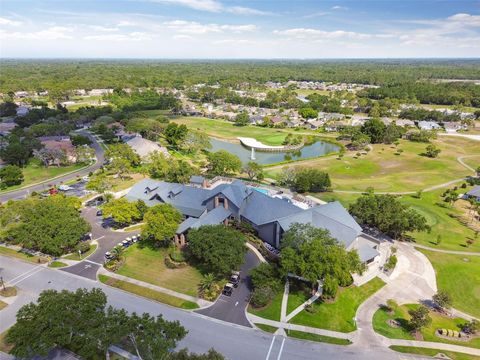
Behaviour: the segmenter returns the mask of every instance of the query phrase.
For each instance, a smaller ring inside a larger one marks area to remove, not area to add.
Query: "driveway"
[[[260,261],[256,255],[249,249],[245,256],[245,261],[241,268],[241,281],[238,288],[234,289],[232,295],[230,296],[221,295],[214,304],[207,308],[196,311],[198,313],[210,317],[243,326],[252,327],[246,315],[246,309],[250,299],[251,289],[249,274],[251,270],[260,264]]]
[[[91,145],[94,149],[96,154],[96,163],[82,170],[69,174],[55,178],[56,179],[47,180],[39,184],[34,185],[23,188],[18,190],[5,193],[0,195],[0,203],[7,202],[5,201],[20,199],[24,198],[33,192],[33,191],[40,192],[47,190],[50,185],[59,185],[67,181],[88,175],[91,172],[99,168],[103,165],[104,159],[104,150],[90,133],[85,131],[80,131],[77,133],[89,137],[92,141]]]
[[[118,232],[114,231],[109,228],[106,229],[101,226],[102,222],[102,216],[96,216],[97,208],[95,207],[87,207],[82,210],[82,217],[90,223],[92,228],[92,238],[97,240],[98,246],[95,252],[82,261],[72,266],[61,269],[61,270],[94,280],[96,280],[96,275],[99,268],[103,266],[104,258],[104,254],[112,249],[116,245],[127,237],[138,233],[138,231],[128,232]]]

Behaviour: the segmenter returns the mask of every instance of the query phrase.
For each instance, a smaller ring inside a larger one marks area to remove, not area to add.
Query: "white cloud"
[[[317,29],[309,28],[291,28],[293,29],[281,30],[275,30],[274,34],[300,39],[314,40],[323,39],[337,39],[341,38],[358,39],[366,39],[372,37],[372,35],[368,34],[340,30],[332,31],[325,31]]]
[[[117,27],[130,27],[138,25],[134,22],[126,20],[123,20],[117,23]]]
[[[463,13],[459,13],[454,15],[447,18],[448,21],[456,23],[459,23],[464,26],[480,27],[480,15],[474,15]]]
[[[132,33],[122,34],[112,34],[94,35],[84,36],[83,38],[84,40],[107,41],[137,41],[150,40],[151,38],[148,34],[141,32],[130,32]]]
[[[195,38],[189,35],[179,34],[177,35],[175,35],[174,34],[173,39],[178,40],[192,40]]]
[[[330,14],[329,12],[316,12],[302,16],[305,18],[311,18],[320,17]]]
[[[181,20],[173,20],[175,21],[164,22],[164,25],[168,28],[176,31],[180,33],[183,33],[195,35],[210,33],[235,32],[234,33],[252,32],[257,29],[257,26],[252,24],[242,25],[231,25],[207,24],[202,24],[197,22]]]
[[[115,32],[119,30],[119,28],[117,27],[108,27],[96,25],[90,25],[89,27],[93,30],[97,31],[106,32]]]
[[[215,0],[150,0],[150,1],[159,3],[163,3],[179,5],[191,8],[197,10],[207,11],[212,12],[220,12],[223,8],[221,3]]]
[[[9,19],[0,17],[0,25],[17,26],[23,25],[22,24],[22,22]]]
[[[68,34],[72,32],[72,29],[64,27],[57,26],[53,26],[44,30],[37,31],[23,32],[9,32],[3,31],[1,34],[2,37],[6,39],[11,39],[34,40],[51,40],[72,39],[73,37]]]
[[[336,5],[331,8],[333,10],[348,10],[348,7]]]
[[[227,12],[239,15],[274,15],[274,13],[260,10],[247,7],[235,6],[233,7],[227,8]]]

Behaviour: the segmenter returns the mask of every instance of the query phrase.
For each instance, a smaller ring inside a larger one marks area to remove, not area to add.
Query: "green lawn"
[[[161,249],[141,248],[136,244],[125,250],[125,264],[118,270],[118,274],[126,276],[176,291],[193,296],[198,296],[198,287],[203,275],[198,270],[191,266],[186,266],[182,268],[174,269],[169,269],[165,266],[164,259],[168,249],[160,248]]]
[[[327,336],[310,333],[300,331],[292,330],[287,330],[287,336],[299,339],[326,343],[340,345],[350,345],[351,341],[347,339],[336,338]]]
[[[311,288],[307,284],[291,279],[289,287],[289,293],[287,305],[287,315],[291,313],[294,310],[301,305],[311,297]]]
[[[410,318],[408,310],[416,308],[420,305],[413,304],[399,306],[392,315],[389,314],[382,308],[376,311],[373,318],[373,326],[375,331],[380,334],[389,338],[393,338],[410,340],[414,340],[414,338],[410,332],[408,322]],[[443,338],[437,337],[435,333],[437,329],[449,329],[458,331],[462,328],[459,326],[467,321],[461,318],[452,318],[443,316],[438,313],[430,311],[430,316],[432,320],[431,324],[421,330],[424,341],[447,343],[463,346],[478,348],[480,348],[480,338],[476,338],[467,342],[463,341],[448,340]],[[401,327],[397,328],[393,328],[387,324],[387,319],[394,319],[400,322]]]
[[[45,167],[39,163],[36,159],[32,159],[26,167],[22,169],[24,177],[24,181],[19,185],[13,186],[1,191],[0,193],[14,190],[30,185],[42,182],[50,179],[73,171],[78,170],[86,166],[85,164],[78,164],[67,166],[58,167],[54,166],[49,167]]]
[[[0,255],[8,256],[18,258],[29,262],[36,263],[44,263],[48,262],[48,259],[43,257],[35,256],[21,252],[17,251],[13,249],[0,246]]]
[[[84,259],[96,251],[98,245],[92,244],[91,243],[90,250],[85,253],[82,254],[81,257],[79,256],[78,252],[75,252],[71,254],[64,257],[62,258],[70,260],[75,260],[79,261]]]
[[[313,302],[313,307],[316,313],[311,313],[304,310],[294,317],[290,322],[295,324],[308,326],[343,332],[350,332],[355,330],[356,326],[353,319],[355,316],[357,308],[368,298],[386,284],[380,278],[375,278],[360,287],[353,286],[344,289],[340,289],[336,299],[333,303],[328,303],[320,301]]]
[[[273,333],[275,333],[278,329],[278,328],[265,324],[255,323],[254,325],[260,329],[266,332]]]
[[[199,308],[197,304],[192,302],[163,293],[131,283],[113,278],[105,275],[99,275],[99,280],[103,283],[107,285],[121,289],[135,294],[144,297],[176,307],[186,309],[194,309]]]
[[[277,293],[271,302],[266,306],[262,308],[258,309],[255,308],[250,305],[248,311],[253,314],[267,319],[276,321],[280,321],[281,313],[281,306],[283,295],[283,291]]]
[[[201,131],[213,137],[231,140],[235,140],[239,137],[251,137],[267,145],[282,145],[283,141],[288,133],[308,135],[321,135],[317,132],[303,129],[295,131],[294,129],[263,128],[258,126],[250,125],[241,127],[232,125],[234,123],[223,120],[194,117],[179,117],[171,120],[179,124],[185,124],[189,129]]]
[[[472,355],[455,352],[434,349],[422,348],[403,346],[397,346],[393,345],[395,346],[390,346],[390,350],[391,349],[398,352],[412,354],[422,355],[429,356],[433,357],[440,353],[444,354],[453,360],[480,360],[480,357]]]
[[[52,268],[59,268],[68,266],[67,264],[59,261],[55,261],[51,262],[48,266]]]
[[[411,142],[406,140],[401,140],[398,148],[394,145],[374,144],[372,151],[355,159],[356,152],[347,152],[341,160],[332,157],[320,158],[295,162],[289,166],[305,168],[311,167],[323,170],[329,173],[332,181],[332,185],[335,190],[363,191],[368,187],[374,187],[375,191],[390,192],[413,192],[473,174],[457,161],[457,157],[465,155],[480,154],[480,143],[475,141],[456,137],[440,137],[433,143],[440,148],[441,152],[438,158],[432,159],[419,155],[424,152],[427,144]],[[266,167],[266,177],[277,178],[284,166]],[[399,148],[404,151],[399,155],[395,154]]]
[[[453,307],[459,310],[467,313],[480,319],[480,256],[470,256],[446,254],[421,250],[428,258],[434,267],[436,274],[438,288],[446,291],[453,297]]]

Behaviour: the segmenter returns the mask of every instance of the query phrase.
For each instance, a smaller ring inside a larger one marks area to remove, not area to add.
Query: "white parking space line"
[[[25,280],[30,277],[38,273],[44,269],[44,267],[38,267],[37,266],[36,271],[31,272],[27,275],[22,278],[19,279],[14,282],[10,282],[10,286],[14,286]]]
[[[270,356],[273,346],[274,342],[276,338],[276,336],[273,336],[268,352],[266,358],[266,360],[268,360]]]
[[[278,357],[277,355],[277,360],[280,360],[283,350],[284,344],[286,339],[284,336],[283,338],[279,352]]]
[[[105,237],[104,235],[102,236],[101,236],[97,238],[92,240],[93,241],[97,241]]]
[[[7,282],[7,283],[11,283],[15,281],[17,279],[29,274],[29,273],[33,272],[39,268],[43,267],[41,266],[37,266],[29,270],[24,273],[17,276],[13,278],[8,281]]]

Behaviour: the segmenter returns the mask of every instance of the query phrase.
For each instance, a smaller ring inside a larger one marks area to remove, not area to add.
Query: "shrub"
[[[90,243],[86,242],[80,242],[75,248],[75,249],[77,253],[79,252],[83,254],[89,251],[91,247]]]
[[[275,296],[275,292],[269,287],[267,286],[263,286],[261,287],[257,287],[253,292],[251,300],[251,304],[255,307],[263,307],[267,305],[273,298]]]
[[[169,255],[172,261],[179,263],[180,262],[185,262],[185,257],[182,251],[174,246],[169,248]]]
[[[317,308],[312,305],[314,304],[307,304],[304,309],[305,309],[305,311],[309,312],[307,313],[315,314],[319,311],[318,310]]]
[[[323,291],[322,296],[325,298],[330,299],[335,298],[338,288],[338,282],[334,278],[329,275],[327,275],[324,280],[323,283]]]
[[[389,270],[393,270],[394,269],[396,265],[398,260],[396,256],[397,255],[391,255],[388,259],[387,263],[385,264],[385,268]]]

